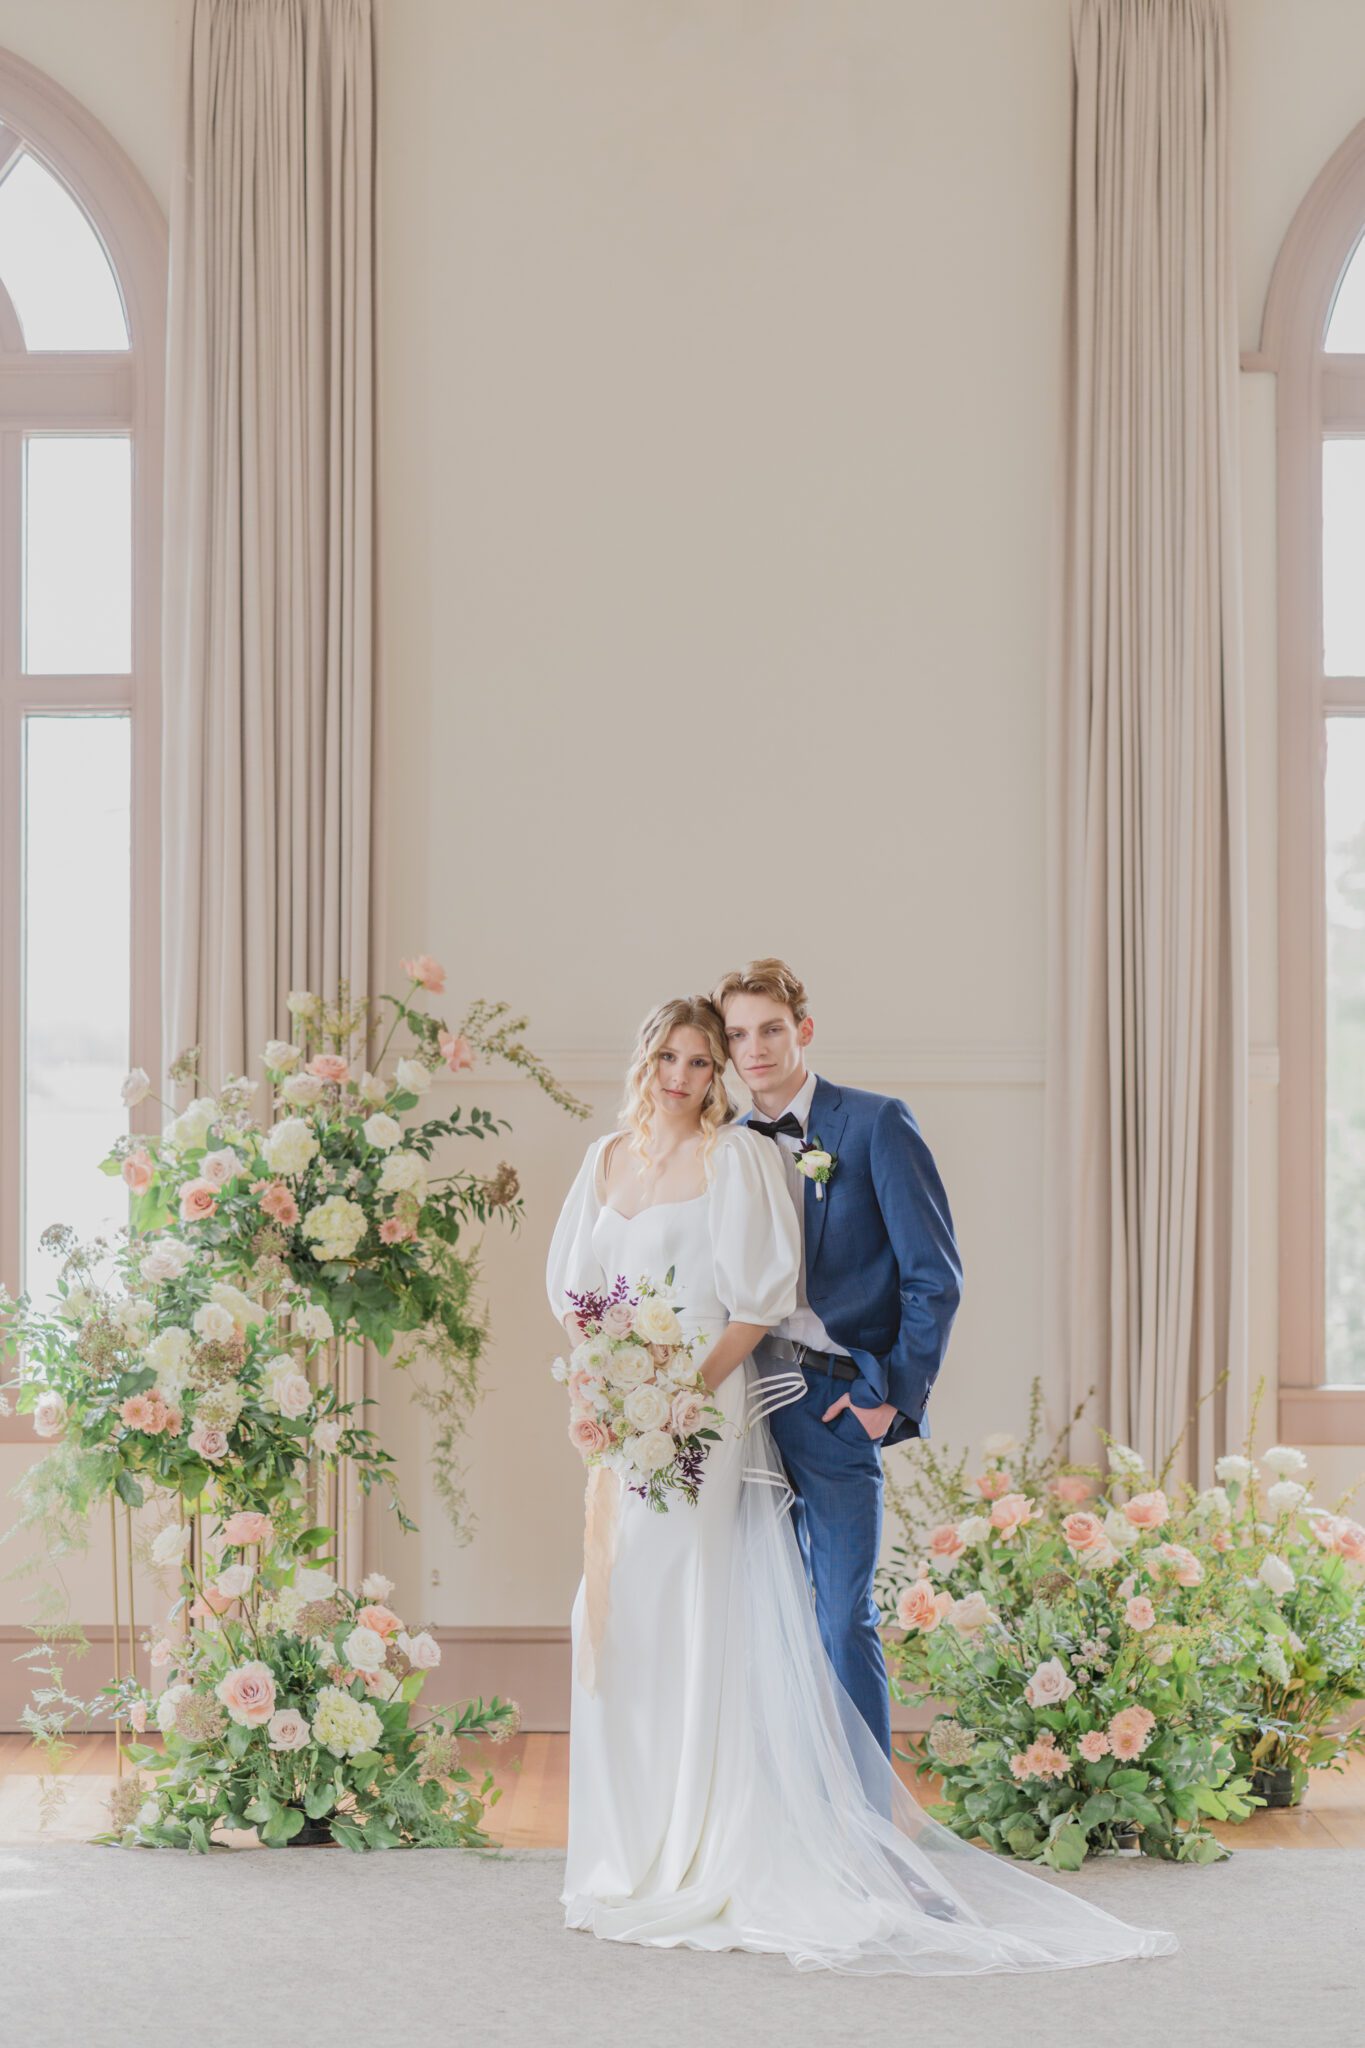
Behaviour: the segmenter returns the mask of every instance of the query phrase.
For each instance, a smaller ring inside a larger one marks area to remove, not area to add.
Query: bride
[[[670,1273],[685,1332],[705,1339],[703,1374],[724,1417],[696,1502],[654,1512],[606,1466],[589,1473],[586,1571],[574,1604],[568,1853],[562,1902],[568,1927],[631,1943],[784,1953],[798,1968],[931,1974],[1049,1969],[1163,1955],[1177,1947],[1172,1935],[1133,1928],[1040,1877],[965,1842],[926,1815],[900,1781],[836,1676],[823,1647],[766,1414],[804,1391],[801,1375],[757,1368],[753,1355],[765,1333],[793,1311],[800,1257],[798,1226],[777,1146],[738,1124],[722,1078],[727,1056],[722,1021],[706,998],[663,1003],[641,1026],[620,1131],[591,1145],[554,1231],[546,1276],[551,1305],[576,1344],[581,1332],[567,1297]]]

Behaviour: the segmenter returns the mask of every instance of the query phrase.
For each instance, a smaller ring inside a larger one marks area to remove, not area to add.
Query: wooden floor
[[[0,1735],[0,1847],[55,1840],[85,1840],[108,1825],[104,1804],[113,1781],[115,1762],[112,1736],[80,1737],[65,1771],[66,1799],[46,1829],[41,1826],[40,1799],[45,1760],[23,1735]],[[487,1759],[502,1795],[488,1813],[488,1832],[506,1847],[562,1847],[566,1841],[568,1736],[531,1733],[467,1757],[472,1769]],[[1365,1758],[1356,1758],[1345,1773],[1315,1772],[1304,1806],[1290,1811],[1260,1811],[1242,1827],[1215,1826],[1215,1833],[1237,1848],[1365,1848]],[[910,1765],[898,1761],[899,1772],[921,1799],[933,1797],[932,1781],[913,1781]]]

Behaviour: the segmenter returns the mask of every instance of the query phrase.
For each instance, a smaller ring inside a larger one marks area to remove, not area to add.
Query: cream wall
[[[845,1079],[906,1094],[940,1159],[963,1242],[967,1293],[931,1415],[941,1442],[1020,1422],[1042,1354],[1040,1263],[1045,629],[1067,184],[1067,0],[784,0],[381,0],[381,636],[386,687],[388,956],[425,946],[449,962],[455,994],[500,993],[532,1013],[534,1038],[607,1123],[632,1026],[649,1003],[759,949],[790,952],[812,985],[823,1063]],[[472,1450],[477,1539],[457,1549],[423,1491],[420,1419],[390,1399],[384,1427],[401,1447],[421,1538],[383,1544],[408,1606],[460,1626],[562,1623],[573,1588],[581,1486],[544,1365],[555,1345],[539,1277],[554,1212],[586,1136],[517,1081],[479,1078],[476,1098],[511,1118],[529,1204],[524,1231],[487,1249],[496,1339]],[[1303,190],[1365,108],[1365,12],[1334,0],[1235,0],[1234,59],[1242,342],[1252,345],[1274,253]],[[1274,846],[1273,385],[1249,376],[1243,390],[1253,885],[1253,1320],[1257,1371],[1274,1371]],[[0,42],[41,64],[105,120],[167,203],[172,143],[172,0],[0,0]],[[1334,1484],[1357,1466],[1343,1453],[1323,1468]]]

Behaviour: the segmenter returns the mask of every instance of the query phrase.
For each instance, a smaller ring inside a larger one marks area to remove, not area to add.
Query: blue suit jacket
[[[889,1402],[899,1411],[881,1442],[888,1445],[913,1436],[929,1437],[926,1402],[940,1367],[960,1298],[962,1271],[947,1197],[931,1154],[908,1107],[899,1100],[817,1079],[807,1130],[807,1141],[837,1156],[837,1163],[821,1198],[810,1180],[803,1187],[807,1298],[835,1345],[858,1365],[862,1378],[841,1388],[861,1408]]]

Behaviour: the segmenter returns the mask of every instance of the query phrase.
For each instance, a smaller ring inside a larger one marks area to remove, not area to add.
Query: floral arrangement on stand
[[[291,993],[292,1039],[271,1041],[262,1052],[270,1117],[255,1120],[256,1084],[240,1076],[168,1113],[163,1133],[120,1139],[102,1165],[129,1189],[130,1223],[114,1242],[82,1246],[60,1225],[43,1242],[64,1256],[54,1299],[43,1306],[0,1295],[0,1362],[15,1370],[9,1388],[54,1449],[25,1476],[23,1528],[42,1528],[44,1570],[85,1541],[95,1503],[110,1502],[116,1699],[143,1713],[127,1690],[135,1663],[134,1540],[159,1567],[181,1560],[193,1588],[171,1610],[188,1634],[176,1667],[193,1693],[201,1674],[239,1669],[242,1628],[257,1640],[257,1608],[222,1622],[259,1566],[214,1557],[244,1518],[269,1522],[273,1584],[260,1641],[278,1693],[299,1711],[316,1699],[288,1625],[298,1572],[348,1571],[347,1494],[393,1483],[392,1459],[362,1419],[365,1397],[351,1388],[351,1350],[369,1342],[399,1370],[431,1420],[434,1481],[459,1537],[468,1538],[457,1445],[477,1397],[486,1323],[472,1302],[477,1253],[464,1242],[470,1227],[522,1214],[515,1170],[432,1172],[436,1147],[454,1139],[486,1140],[507,1126],[482,1108],[423,1117],[421,1104],[440,1068],[463,1073],[484,1053],[520,1069],[570,1114],[587,1115],[528,1048],[506,1005],[475,1002],[453,1031],[420,1000],[445,988],[440,963],[425,954],[404,962],[406,993],[377,999],[394,1013],[372,1072],[362,1053],[377,1031],[370,1003]],[[468,1838],[473,1797],[459,1775],[426,1765],[420,1806],[383,1820],[374,1802],[397,1769],[404,1786],[415,1754],[407,1716],[432,1639],[420,1637],[416,1660],[399,1645],[386,1668],[399,1685],[377,1703],[383,1741],[327,1780],[361,1821],[338,1821],[334,1838],[372,1847],[387,1828],[401,1840]],[[146,1841],[184,1841],[211,1762],[240,1764],[240,1724],[205,1707],[181,1734],[194,1746],[160,1776],[161,1819]],[[68,1693],[53,1646],[81,1635],[64,1623],[39,1630],[40,1686],[26,1723],[57,1761],[68,1727],[99,1708]],[[513,1709],[498,1701],[432,1722],[424,1745],[507,1726]],[[179,1518],[135,1539],[133,1512],[147,1505]],[[122,1093],[134,1109],[153,1094],[146,1071],[134,1069]],[[173,1083],[198,1086],[196,1049],[170,1067]],[[125,1548],[126,1610],[120,1619],[119,1503]],[[410,1041],[387,1074],[383,1066],[400,1026]],[[318,1660],[325,1624],[310,1630]],[[375,1672],[353,1681],[373,1694]]]
[[[1299,1580],[1282,1553],[1314,1559],[1313,1602],[1328,1601],[1340,1629],[1336,1657],[1346,1684],[1358,1684],[1364,1650],[1359,1585],[1346,1589],[1357,1525],[1313,1509],[1305,1487],[1280,1479],[1260,1509],[1238,1505],[1240,1460],[1220,1460],[1220,1484],[1203,1492],[1168,1486],[1175,1450],[1157,1473],[1128,1447],[1107,1441],[1107,1470],[1074,1466],[1064,1455],[1067,1432],[1040,1448],[1041,1394],[1035,1383],[1026,1438],[988,1437],[981,1470],[925,1447],[909,1486],[890,1487],[891,1503],[910,1540],[898,1543],[880,1584],[885,1608],[904,1633],[890,1651],[897,1698],[954,1703],[930,1728],[918,1771],[943,1780],[937,1818],[1003,1852],[1075,1869],[1088,1854],[1110,1849],[1206,1863],[1227,1854],[1206,1823],[1244,1820],[1262,1799],[1248,1775],[1257,1758],[1247,1740],[1258,1701],[1283,1742],[1289,1699],[1278,1677],[1290,1654],[1311,1657],[1283,1607]],[[1323,1762],[1357,1739],[1325,1730],[1307,1688],[1299,1689],[1299,1743]],[[1302,1456],[1284,1446],[1262,1460],[1273,1472]],[[1336,1711],[1340,1689],[1318,1701]]]

